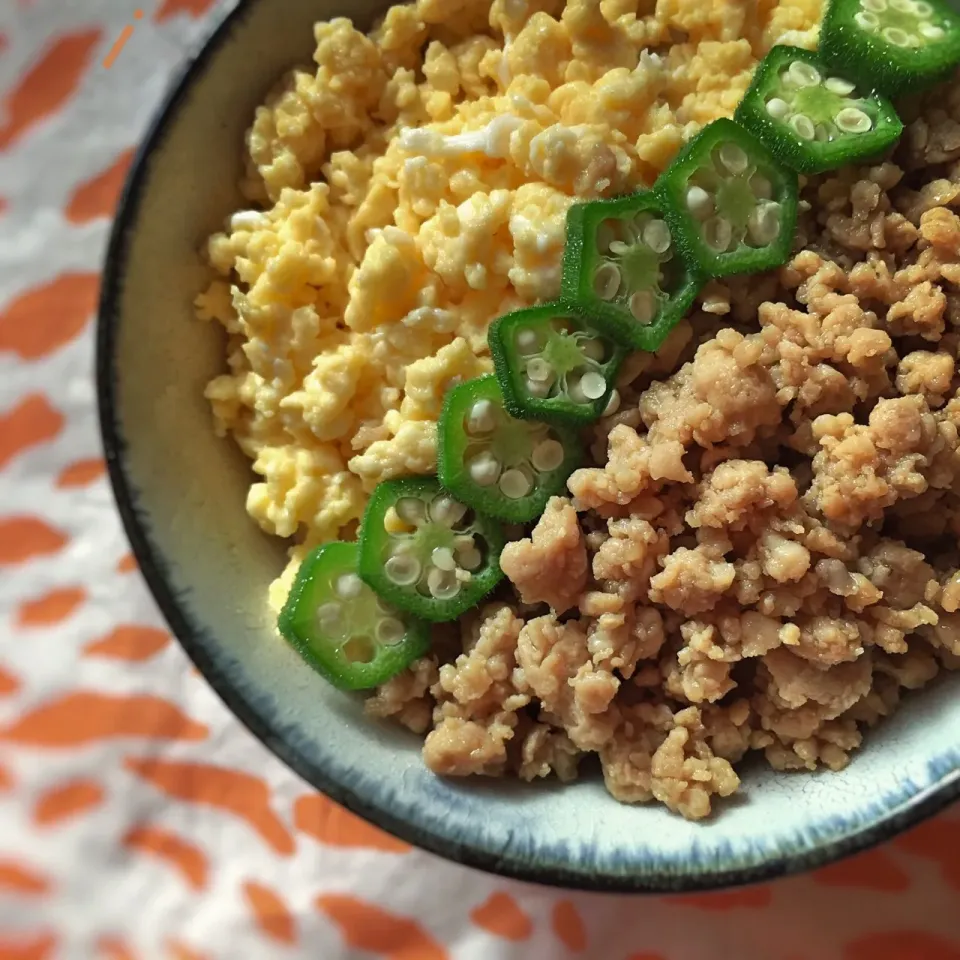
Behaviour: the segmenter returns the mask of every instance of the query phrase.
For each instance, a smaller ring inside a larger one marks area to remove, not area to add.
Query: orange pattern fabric
[[[310,789],[240,726],[189,663],[160,620],[116,519],[100,453],[90,372],[99,270],[111,216],[138,142],[168,78],[233,0],[6,0],[0,4],[0,53],[10,69],[0,70],[0,158],[4,171],[0,225],[19,241],[0,283],[0,689],[0,955],[1,959],[208,960],[472,960],[724,960],[960,960],[956,910],[960,888],[960,812],[949,812],[879,849],[805,876],[723,893],[648,897],[584,895],[510,882],[439,860],[383,833]]]

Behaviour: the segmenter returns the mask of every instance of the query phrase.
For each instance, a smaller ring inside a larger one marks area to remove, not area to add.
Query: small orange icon
[[[110,70],[123,48],[129,40],[135,29],[133,25],[128,25],[124,27],[115,43],[103,61],[103,67]],[[133,15],[136,20],[142,19],[145,13],[140,9],[136,9]]]

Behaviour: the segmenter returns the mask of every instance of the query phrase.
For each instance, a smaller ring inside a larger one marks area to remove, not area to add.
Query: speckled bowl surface
[[[208,277],[196,251],[240,201],[234,187],[240,174],[242,136],[256,106],[287,67],[310,58],[313,20],[348,15],[364,27],[387,5],[377,0],[243,0],[187,68],[144,142],[125,192],[109,250],[100,311],[98,370],[102,426],[111,476],[124,522],[149,586],[181,643],[238,718],[303,778],[362,816],[408,841],[462,863],[528,880],[598,890],[695,890],[766,879],[822,863],[870,845],[938,810],[960,792],[960,677],[947,678],[909,701],[891,720],[867,735],[865,747],[842,774],[782,775],[758,765],[744,769],[745,788],[706,823],[689,824],[658,806],[621,806],[606,793],[597,774],[570,786],[436,778],[421,764],[418,737],[364,718],[360,699],[334,691],[279,638],[266,603],[267,586],[284,564],[283,543],[264,536],[243,510],[250,466],[230,441],[216,439],[202,388],[224,363],[224,345],[219,327],[194,320],[190,303]]]

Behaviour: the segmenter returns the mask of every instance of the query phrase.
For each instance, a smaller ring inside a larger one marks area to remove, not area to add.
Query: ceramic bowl
[[[929,688],[866,738],[866,745],[844,772],[793,776],[747,766],[744,790],[707,823],[688,823],[658,805],[626,806],[613,801],[596,775],[570,786],[437,779],[421,764],[418,738],[364,717],[359,699],[333,690],[279,638],[266,602],[267,587],[284,564],[283,543],[263,535],[243,510],[250,466],[230,441],[216,439],[202,388],[223,364],[224,346],[218,326],[194,320],[190,303],[208,277],[197,250],[241,202],[233,186],[239,180],[244,131],[272,83],[291,65],[310,59],[313,20],[348,15],[365,28],[386,6],[377,0],[242,0],[184,71],[143,144],[126,187],[109,248],[99,321],[98,370],[102,427],[110,474],[127,532],[157,602],[186,651],[236,716],[306,781],[386,831],[454,861],[521,879],[595,890],[640,891],[694,890],[762,880],[824,863],[872,844],[935,812],[960,792],[960,676]]]

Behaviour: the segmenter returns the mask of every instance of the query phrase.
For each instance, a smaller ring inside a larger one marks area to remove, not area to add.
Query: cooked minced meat
[[[960,660],[960,398],[956,373],[960,326],[960,195],[960,85],[948,85],[903,108],[909,128],[891,161],[807,180],[795,256],[776,274],[710,283],[698,311],[676,328],[657,355],[634,354],[623,367],[620,408],[593,427],[594,462],[570,476],[568,497],[555,498],[529,536],[505,548],[502,566],[514,587],[466,620],[449,656],[421,661],[369,700],[369,710],[427,732],[424,759],[436,773],[574,777],[583,754],[597,753],[608,790],[622,802],[658,801],[694,820],[709,815],[713,795],[728,796],[741,784],[732,764],[756,750],[777,770],[842,769],[867,728],[896,708],[902,688],[914,690]]]

